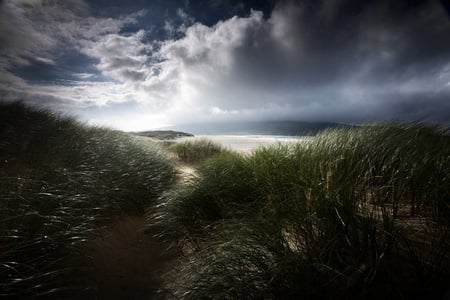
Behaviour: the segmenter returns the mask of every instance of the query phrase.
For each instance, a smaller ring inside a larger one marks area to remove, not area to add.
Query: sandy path
[[[108,225],[98,229],[98,238],[88,242],[82,250],[87,261],[81,262],[88,265],[88,271],[81,274],[81,285],[92,287],[84,294],[82,299],[165,299],[161,289],[163,285],[163,275],[171,271],[176,263],[176,255],[168,253],[165,245],[159,240],[153,236],[154,232],[148,227],[144,216],[121,216],[113,219]],[[185,183],[190,180],[195,171],[191,165],[179,164],[178,169],[179,183]],[[79,294],[72,299],[80,299]]]
[[[192,177],[195,173],[195,168],[191,165],[179,163],[178,169],[178,173],[181,183],[187,183]]]
[[[146,219],[142,216],[122,216],[117,218],[107,226],[98,230],[98,238],[88,242],[82,250],[85,261],[79,262],[88,266],[76,279],[81,285],[91,287],[86,291],[67,297],[73,299],[157,299],[164,298],[161,292],[163,274],[171,269],[175,261],[175,257],[168,254],[163,244],[153,236],[151,231],[146,230]]]
[[[138,300],[145,299],[165,299],[164,294],[161,290],[163,286],[164,274],[169,273],[177,263],[177,257],[174,253],[169,254],[164,244],[152,235],[156,234],[149,229],[145,216],[115,216],[107,225],[97,228],[97,238],[89,241],[78,251],[82,260],[73,262],[81,267],[73,276],[73,282],[75,286],[90,287],[84,291],[65,294],[63,299],[112,299],[134,299]],[[190,165],[178,162],[177,172],[179,184],[187,183],[196,170]]]

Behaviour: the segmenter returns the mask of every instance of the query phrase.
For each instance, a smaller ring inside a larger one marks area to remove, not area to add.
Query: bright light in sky
[[[152,1],[6,0],[0,2],[0,101],[21,100],[28,103],[76,115],[87,121],[126,130],[144,130],[182,123],[243,120],[280,120],[323,121],[357,123],[390,120],[450,122],[450,22],[447,1],[352,1],[348,0],[290,1]]]

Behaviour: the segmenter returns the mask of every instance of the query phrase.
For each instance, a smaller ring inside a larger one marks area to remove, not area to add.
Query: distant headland
[[[183,131],[165,130],[150,130],[152,131],[131,132],[130,133],[135,135],[140,136],[148,137],[161,140],[169,140],[184,137],[193,137],[194,135],[189,133],[181,132]]]

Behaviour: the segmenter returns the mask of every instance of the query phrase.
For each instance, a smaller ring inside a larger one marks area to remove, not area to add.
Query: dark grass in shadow
[[[95,228],[110,221],[111,216],[119,214],[139,214],[174,181],[174,163],[156,144],[140,142],[128,134],[103,128],[85,126],[71,118],[59,116],[47,111],[31,109],[17,103],[0,105],[0,296],[18,298],[54,297],[91,288],[76,281],[71,275],[91,266],[74,264],[82,254],[80,248],[96,236]]]

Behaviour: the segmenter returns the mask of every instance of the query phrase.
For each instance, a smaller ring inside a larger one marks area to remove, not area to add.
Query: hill
[[[162,140],[169,140],[178,138],[183,137],[191,137],[195,135],[188,133],[186,133],[181,131],[167,130],[155,130],[151,131],[131,132],[130,133],[134,135],[148,137],[157,139]]]
[[[168,155],[153,141],[141,141],[126,133],[103,128],[86,126],[73,119],[60,116],[48,111],[32,109],[16,103],[10,104],[0,104],[0,298],[23,299],[45,298],[62,299],[75,294],[74,298],[102,299],[103,283],[108,282],[105,275],[97,281],[88,281],[89,274],[102,274],[101,260],[95,260],[88,246],[97,245],[101,234],[100,227],[106,231],[118,216],[141,216],[145,210],[174,180],[174,164]],[[124,241],[119,246],[124,249]],[[149,289],[154,288],[146,282]]]

